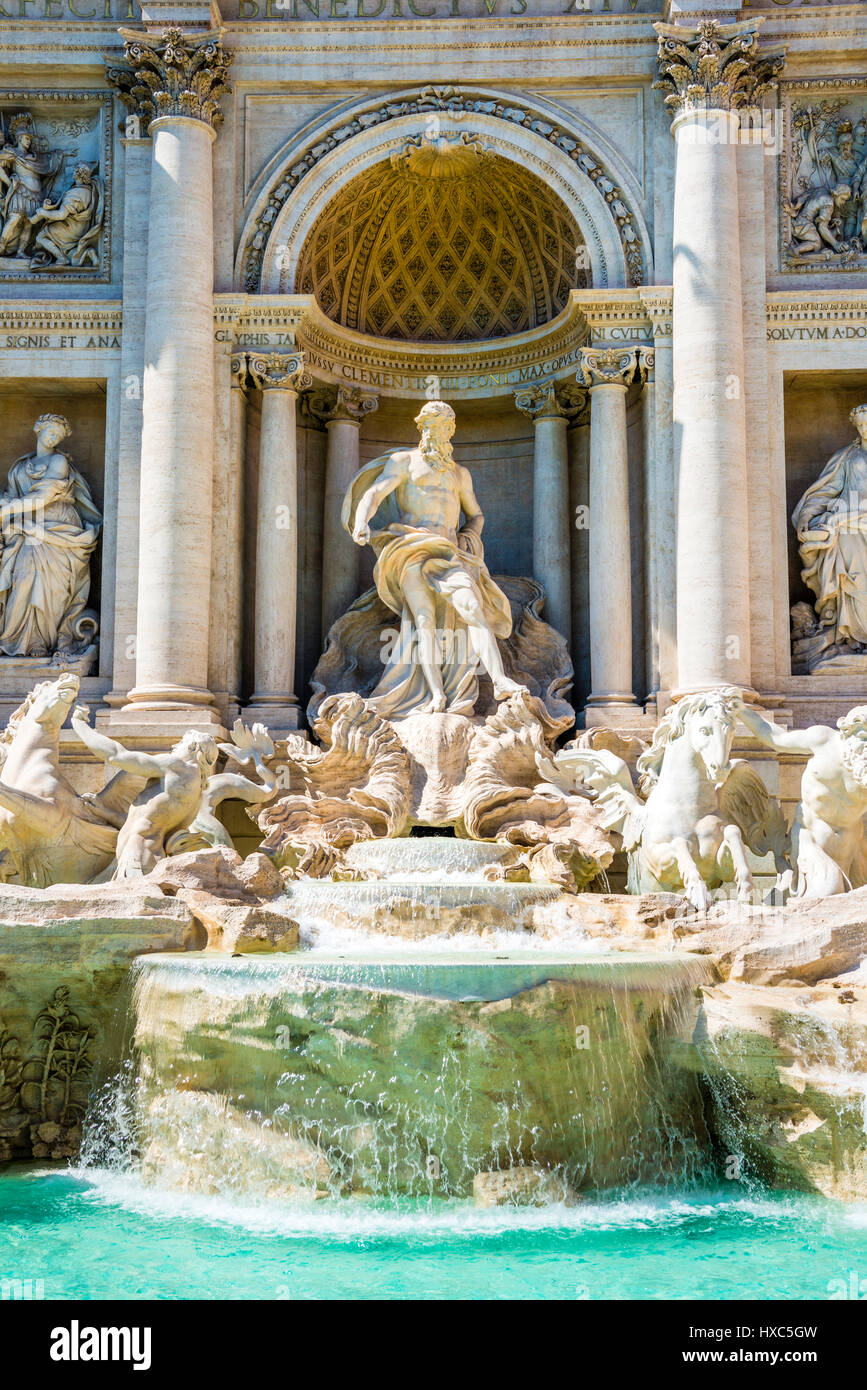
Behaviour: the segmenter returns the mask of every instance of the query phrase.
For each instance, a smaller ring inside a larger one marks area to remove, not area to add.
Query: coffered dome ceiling
[[[343,326],[379,337],[425,342],[488,339],[526,331],[551,320],[565,307],[570,289],[589,283],[580,252],[584,241],[570,212],[539,178],[466,136],[457,142],[411,141],[403,152],[355,177],[330,203],[308,236],[300,257],[295,286],[300,293],[313,293],[324,313]]]

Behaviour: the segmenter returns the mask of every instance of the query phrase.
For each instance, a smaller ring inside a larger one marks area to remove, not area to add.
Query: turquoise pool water
[[[215,1299],[419,1298],[424,1299],[806,1299],[850,1295],[860,1277],[867,1295],[867,1206],[838,1204],[811,1197],[746,1193],[743,1189],[609,1197],[570,1208],[478,1211],[464,1202],[318,1203],[309,1206],[243,1205],[219,1199],[145,1189],[129,1175],[18,1167],[0,1174],[0,1278],[41,1281],[44,1298]]]

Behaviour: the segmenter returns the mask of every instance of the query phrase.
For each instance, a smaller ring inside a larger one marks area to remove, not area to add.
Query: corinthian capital
[[[602,385],[614,385],[626,388],[638,377],[642,381],[646,379],[647,372],[653,366],[653,351],[646,349],[582,348],[578,378],[589,389]]]
[[[274,353],[248,356],[247,365],[249,380],[258,390],[280,389],[298,391],[308,388],[312,385],[312,377],[304,371],[304,353]]]
[[[379,402],[377,396],[358,387],[346,387],[338,385],[310,392],[305,398],[305,411],[314,419],[323,424],[327,425],[334,421],[350,421],[355,424],[360,425],[364,418],[378,408]]]
[[[759,51],[757,37],[760,19],[722,26],[716,20],[704,20],[696,26],[672,26],[657,22],[654,27],[659,37],[657,59],[661,78],[653,86],[668,93],[664,100],[675,115],[698,110],[734,110],[756,105],[765,92],[775,87],[785,61],[785,49],[777,47]]]
[[[586,394],[574,383],[569,382],[561,383],[550,382],[534,386],[516,394],[515,403],[518,410],[529,417],[535,423],[540,420],[550,418],[564,418],[570,421],[580,414],[586,403]]]
[[[168,28],[159,37],[123,29],[119,31],[125,42],[125,57],[130,67],[106,67],[106,79],[114,86],[127,109],[141,118],[144,128],[160,116],[184,116],[198,120],[216,130],[223,118],[218,99],[231,90],[227,71],[233,55],[224,51],[221,40],[222,30],[201,34],[187,34],[176,28]]]

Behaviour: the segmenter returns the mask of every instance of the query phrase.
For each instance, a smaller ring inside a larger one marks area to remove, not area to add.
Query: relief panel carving
[[[782,271],[806,273],[817,268],[825,271],[863,271],[867,266],[867,82],[863,79],[819,79],[783,85],[784,140],[780,166],[780,262]]]
[[[102,91],[24,91],[0,94],[0,279],[39,282],[56,279],[94,280],[101,283],[110,280],[111,144],[111,97]]]

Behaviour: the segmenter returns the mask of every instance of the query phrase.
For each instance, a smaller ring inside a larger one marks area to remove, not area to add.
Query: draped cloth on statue
[[[403,522],[394,492],[385,499],[371,521],[371,544],[377,556],[373,577],[378,594],[389,609],[400,617],[400,630],[384,650],[385,671],[367,702],[386,718],[399,718],[417,711],[431,698],[416,651],[417,637],[412,615],[404,598],[404,577],[411,568],[429,588],[435,607],[437,654],[449,713],[472,715],[478,695],[478,660],[469,641],[467,628],[450,601],[454,593],[471,588],[482,608],[483,616],[497,638],[507,638],[512,629],[509,599],[493,581],[484,563],[482,541],[470,528],[452,536]],[[379,477],[390,456],[376,459],[357,474],[343,503],[342,524],[351,534],[359,501]]]
[[[40,656],[76,648],[81,640],[77,627],[88,600],[90,584],[89,559],[96,546],[102,518],[93,503],[86,481],[68,460],[65,478],[42,476],[43,467],[34,454],[18,459],[10,470],[2,504],[4,512],[12,511],[4,520],[0,564],[0,653],[17,656]],[[16,512],[13,502],[26,499],[27,506]]]
[[[836,628],[836,640],[867,644],[867,455],[858,440],[833,455],[815,483],[807,490],[793,513],[792,520],[797,532],[803,568],[801,578],[816,595],[815,607],[823,626]]]

